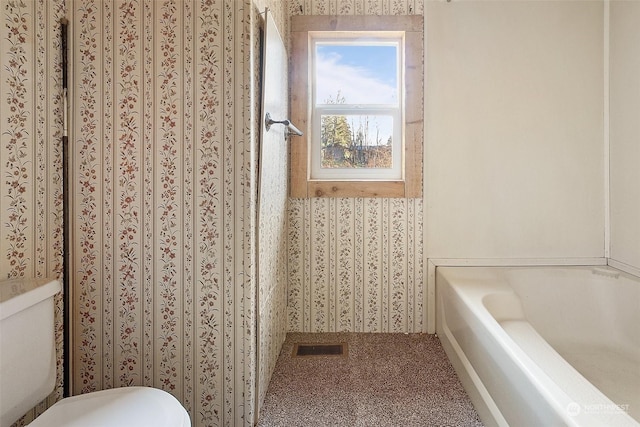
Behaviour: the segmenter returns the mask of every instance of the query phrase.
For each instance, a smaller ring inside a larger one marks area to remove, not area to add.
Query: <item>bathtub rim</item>
[[[436,319],[437,315],[436,308],[436,267],[528,267],[541,266],[545,267],[564,266],[611,266],[630,274],[640,278],[640,269],[635,269],[625,264],[618,263],[614,266],[615,261],[608,258],[602,257],[559,258],[450,258],[427,257],[427,267],[426,290],[423,302],[426,308],[426,324],[423,326],[425,333],[436,334]]]

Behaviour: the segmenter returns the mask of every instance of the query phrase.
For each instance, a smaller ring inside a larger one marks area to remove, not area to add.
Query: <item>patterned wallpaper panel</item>
[[[405,15],[422,14],[424,9],[424,0],[289,0],[289,7],[290,15]]]
[[[257,361],[258,365],[257,382],[257,413],[261,406],[287,331],[286,293],[287,287],[286,252],[287,244],[286,226],[288,195],[288,148],[289,140],[286,136],[284,125],[273,125],[268,132],[262,126],[259,135],[259,196],[257,216],[258,278],[258,336]],[[274,2],[269,7],[268,19],[261,25],[266,28],[265,37],[266,52],[263,59],[262,83],[264,110],[260,114],[257,121],[261,124],[264,116],[267,112],[276,120],[281,120],[288,116],[288,89],[287,66],[288,60],[286,48],[278,23],[274,18],[282,17],[285,11],[284,2]]]
[[[426,274],[423,257],[423,204],[421,199],[290,199],[288,232],[289,236],[289,274],[288,307],[290,331],[319,332],[347,331],[364,332],[426,332]],[[424,0],[289,0],[289,15],[324,15],[328,14],[369,15],[423,14]]]
[[[24,277],[47,277],[60,278],[62,274],[62,112],[60,54],[60,19],[66,13],[64,0],[0,0],[0,9],[0,147],[0,279]],[[59,294],[56,298],[57,385],[53,394],[15,425],[24,425],[62,396],[63,364],[63,332],[62,299]]]
[[[426,332],[426,274],[423,258],[423,204],[421,199],[314,198],[310,199],[290,199],[288,264],[289,276],[288,307],[290,331],[319,332],[349,331],[356,332]]]
[[[119,386],[146,385],[166,389],[180,400],[190,414],[194,426],[251,425],[253,421],[255,374],[255,237],[255,174],[252,120],[256,47],[251,1],[81,0],[73,2],[74,86],[74,245],[75,333],[73,369],[75,394]]]

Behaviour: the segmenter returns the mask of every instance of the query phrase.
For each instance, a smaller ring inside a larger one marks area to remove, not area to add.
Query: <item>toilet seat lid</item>
[[[124,427],[190,427],[190,419],[184,407],[170,394],[162,390],[146,387],[122,387],[80,395],[63,399],[51,407],[33,421],[29,427]]]

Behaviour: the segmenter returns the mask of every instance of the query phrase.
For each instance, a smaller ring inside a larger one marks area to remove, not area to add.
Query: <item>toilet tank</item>
[[[16,279],[0,281],[0,427],[9,426],[50,394],[55,387],[56,373],[56,365],[54,319],[54,295],[61,291],[60,281],[49,279]]]

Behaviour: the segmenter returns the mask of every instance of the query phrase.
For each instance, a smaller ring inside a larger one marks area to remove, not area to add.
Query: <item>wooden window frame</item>
[[[291,66],[291,120],[304,132],[304,136],[292,139],[290,150],[290,196],[298,198],[321,197],[371,197],[422,198],[423,122],[423,17],[419,15],[395,16],[313,16],[296,15],[291,18],[292,61]],[[403,179],[391,181],[375,180],[310,180],[310,161],[309,156],[311,113],[309,90],[310,73],[309,66],[309,35],[310,31],[401,31],[405,33],[404,104],[404,134]]]

